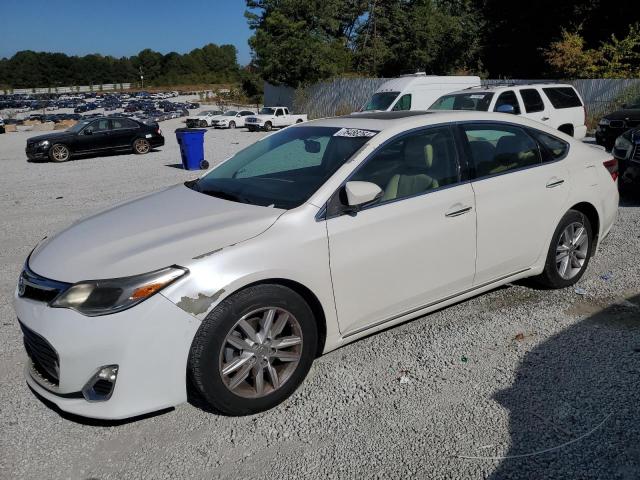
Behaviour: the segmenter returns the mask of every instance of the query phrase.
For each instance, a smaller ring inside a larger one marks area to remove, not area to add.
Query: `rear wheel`
[[[70,150],[66,145],[62,144],[54,144],[49,151],[49,157],[51,161],[56,162],[67,162],[70,158]]]
[[[133,149],[136,154],[144,154],[148,153],[151,149],[150,143],[145,139],[143,138],[139,138],[135,140],[133,145]]]
[[[593,234],[590,222],[584,214],[575,210],[571,210],[564,215],[555,231],[548,253],[544,271],[537,279],[542,284],[551,288],[562,288],[570,286],[578,282],[586,270],[592,253],[593,243]]]
[[[190,380],[203,400],[213,409],[229,415],[245,415],[269,409],[279,404],[292,394],[307,374],[315,356],[317,343],[317,332],[313,313],[305,301],[295,292],[281,285],[258,285],[239,292],[224,300],[205,318],[194,339],[189,356],[189,370]]]
[[[295,122],[297,123],[301,123],[304,121],[301,119],[299,119]]]

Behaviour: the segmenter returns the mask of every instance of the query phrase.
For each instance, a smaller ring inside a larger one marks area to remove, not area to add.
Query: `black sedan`
[[[616,139],[612,153],[618,161],[619,177],[619,189],[621,194],[626,194],[630,193],[635,189],[636,193],[640,193],[640,128],[629,130]]]
[[[600,121],[596,133],[596,143],[603,146],[608,150],[612,149],[617,138],[627,130],[640,126],[640,102],[627,105],[623,105],[623,109],[605,115]]]
[[[82,153],[96,153],[119,150],[125,150],[140,154],[148,153],[152,148],[164,145],[164,138],[157,124],[145,124],[129,118],[120,117],[99,117],[99,118],[81,121],[63,132],[54,132],[27,139],[26,153],[29,160],[44,160],[48,159],[55,162],[63,162],[69,160],[72,155]]]

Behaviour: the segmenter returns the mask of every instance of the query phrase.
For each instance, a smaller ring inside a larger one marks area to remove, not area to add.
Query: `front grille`
[[[58,386],[59,382],[59,358],[56,351],[45,338],[41,336],[27,327],[21,322],[19,322],[23,335],[24,345],[27,353],[33,364],[35,370],[45,379],[53,385]]]
[[[62,292],[68,289],[72,285],[68,283],[51,280],[32,272],[26,264],[20,276],[18,293],[20,297],[26,298],[37,301],[49,303]]]

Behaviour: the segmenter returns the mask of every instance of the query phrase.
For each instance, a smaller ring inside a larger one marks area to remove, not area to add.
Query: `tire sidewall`
[[[587,217],[580,212],[574,210],[570,210],[563,216],[555,230],[552,239],[548,252],[545,267],[545,275],[550,285],[555,288],[563,288],[571,286],[578,282],[584,274],[588,267],[593,252],[594,244],[594,237],[591,225]],[[561,235],[567,226],[574,222],[578,222],[582,223],[587,231],[589,245],[585,262],[580,272],[575,276],[570,279],[566,279],[560,276],[556,264],[556,250]]]
[[[206,317],[195,336],[189,355],[189,373],[194,384],[205,401],[219,411],[229,415],[243,415],[267,410],[279,404],[293,393],[306,376],[315,357],[317,344],[317,330],[313,313],[305,301],[296,293],[286,287],[278,285],[258,285],[246,289],[227,298]],[[226,336],[240,318],[250,312],[268,306],[280,307],[287,310],[296,317],[302,330],[303,338],[302,354],[298,366],[286,383],[276,391],[259,398],[246,398],[235,395],[224,385],[219,368],[219,358]]]

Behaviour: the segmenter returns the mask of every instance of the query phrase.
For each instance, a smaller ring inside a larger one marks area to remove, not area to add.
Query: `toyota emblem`
[[[20,275],[18,283],[18,296],[22,297],[25,293],[26,286],[25,284],[23,275]]]

